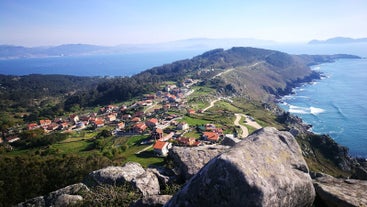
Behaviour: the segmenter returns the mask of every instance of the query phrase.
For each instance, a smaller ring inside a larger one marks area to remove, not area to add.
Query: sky
[[[325,39],[339,36],[357,38],[367,37],[367,0],[258,0],[254,1],[246,0],[0,0],[0,44],[4,44],[28,46],[46,46],[70,43],[80,43],[102,45],[139,44],[156,43],[195,38],[252,38],[282,42],[305,42],[315,39]]]

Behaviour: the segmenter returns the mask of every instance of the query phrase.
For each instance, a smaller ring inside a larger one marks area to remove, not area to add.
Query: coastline
[[[278,108],[283,112],[280,113],[285,113],[289,115],[293,121],[292,125],[299,125],[295,128],[303,133],[307,134],[311,134],[321,136],[328,136],[336,143],[341,147],[347,149],[347,153],[349,158],[367,160],[367,156],[361,155],[362,156],[350,154],[350,147],[344,146],[346,145],[340,144],[330,133],[316,132],[314,130],[314,126],[310,123],[304,120],[302,116],[298,115],[304,113],[305,115],[310,114],[316,117],[319,113],[323,113],[325,111],[322,108],[310,107],[310,111],[306,113],[304,111],[298,110],[299,113],[293,113],[292,111],[297,111],[297,108],[290,110],[285,109],[280,105],[285,105],[293,107],[297,107],[292,105],[288,103],[283,99],[296,94],[297,89],[304,87],[308,87],[311,83],[313,85],[318,83],[323,80],[329,78],[323,71],[319,71],[320,65],[331,62],[323,62],[318,64],[310,66],[313,73],[309,76],[300,81],[298,80],[292,83],[287,86],[287,90],[281,91],[289,93],[281,93],[276,95],[276,99],[274,101]],[[345,59],[344,57],[340,59]],[[359,59],[364,59],[363,57]],[[298,107],[303,109],[303,107]]]

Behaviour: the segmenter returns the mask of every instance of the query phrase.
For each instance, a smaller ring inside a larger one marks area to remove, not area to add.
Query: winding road
[[[234,124],[235,126],[239,126],[240,127],[242,131],[242,135],[239,137],[243,138],[247,137],[249,134],[249,132],[246,126],[240,124],[241,117],[245,117],[246,123],[246,125],[248,125],[256,129],[258,129],[262,128],[257,122],[253,121],[246,116],[247,115],[241,114],[235,114],[236,120],[235,118]]]
[[[214,104],[218,101],[222,99],[220,98],[217,99],[212,101],[211,101],[210,105],[202,110],[202,112],[204,112],[214,106]]]

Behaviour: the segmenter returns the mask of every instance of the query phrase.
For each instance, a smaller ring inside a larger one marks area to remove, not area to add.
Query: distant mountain
[[[313,40],[308,43],[309,44],[339,44],[356,43],[367,43],[367,38],[357,38],[357,39],[346,37],[334,37],[336,38],[332,38],[325,40]]]
[[[92,45],[84,44],[66,44],[64,45],[48,47],[27,47],[7,45],[0,45],[0,59],[28,58],[39,57],[62,56],[86,55],[101,53],[105,52],[108,48],[108,47]]]
[[[222,39],[195,38],[197,39],[190,39],[167,42],[150,44],[126,44],[114,46],[101,46],[85,44],[66,44],[57,46],[41,47],[28,47],[8,45],[0,45],[0,59],[28,58],[58,56],[76,56],[85,55],[108,54],[122,54],[126,53],[149,52],[169,51],[186,50],[203,50],[201,51],[210,50],[216,48],[229,48],[235,46],[256,46],[256,47],[274,44],[276,43],[272,41],[254,39],[250,38]]]

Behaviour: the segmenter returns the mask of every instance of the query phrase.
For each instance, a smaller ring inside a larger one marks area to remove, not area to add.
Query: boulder
[[[169,155],[173,160],[175,164],[175,171],[182,179],[187,180],[197,173],[208,161],[220,154],[228,150],[229,148],[228,146],[216,145],[206,145],[208,146],[188,147],[179,147],[175,146],[170,150]]]
[[[17,204],[18,207],[42,207],[46,206],[44,198],[44,196],[41,196],[37,197],[27,200],[24,202]]]
[[[79,195],[74,195],[62,194],[55,200],[54,205],[56,207],[66,207],[77,203],[83,201],[83,197]]]
[[[157,167],[153,168],[149,168],[145,171],[149,171],[155,174],[156,175],[161,186],[164,186],[168,184],[169,183],[174,182],[172,181],[176,178],[175,177],[173,172],[168,172],[171,170],[161,167]]]
[[[356,167],[355,170],[354,174],[350,177],[354,179],[367,180],[367,170],[364,168],[360,166],[358,167]]]
[[[165,206],[311,206],[315,197],[315,193],[306,162],[302,156],[301,150],[294,137],[288,132],[282,132],[271,127],[267,127],[257,131],[242,141],[238,143],[228,151],[213,159],[207,164],[193,177],[184,186]]]
[[[323,176],[317,177],[314,181],[314,186],[319,200],[322,206],[337,207],[342,207],[347,206],[354,207],[367,206],[367,181],[351,179],[339,179],[329,176]]]
[[[68,206],[64,204],[70,204],[83,199],[80,195],[81,195],[85,192],[86,192],[90,191],[88,187],[85,184],[81,183],[77,183],[79,184],[74,184],[63,188],[52,192],[45,196],[45,200],[46,206]]]
[[[147,196],[139,200],[130,206],[133,207],[160,207],[166,204],[172,197],[172,195],[149,195],[151,196]]]
[[[157,177],[154,173],[150,171],[146,171],[146,172],[138,176],[132,180],[133,185],[142,193],[144,197],[148,195],[155,195],[159,194],[160,190],[160,187],[159,182]]]
[[[88,187],[82,183],[77,183],[52,192],[44,196],[37,197],[18,204],[19,207],[31,207],[56,206],[54,207],[70,206],[70,205],[83,200],[82,196],[81,195],[86,192],[90,191]]]
[[[119,166],[111,166],[98,170],[91,172],[87,177],[85,181],[89,185],[121,185],[125,183],[126,182],[130,182],[135,178],[141,175],[145,172],[144,168],[138,163],[132,162],[127,162],[123,167]]]
[[[225,136],[221,143],[222,145],[229,146],[233,146],[237,144],[237,143],[241,141],[240,139],[233,137],[231,137]]]

